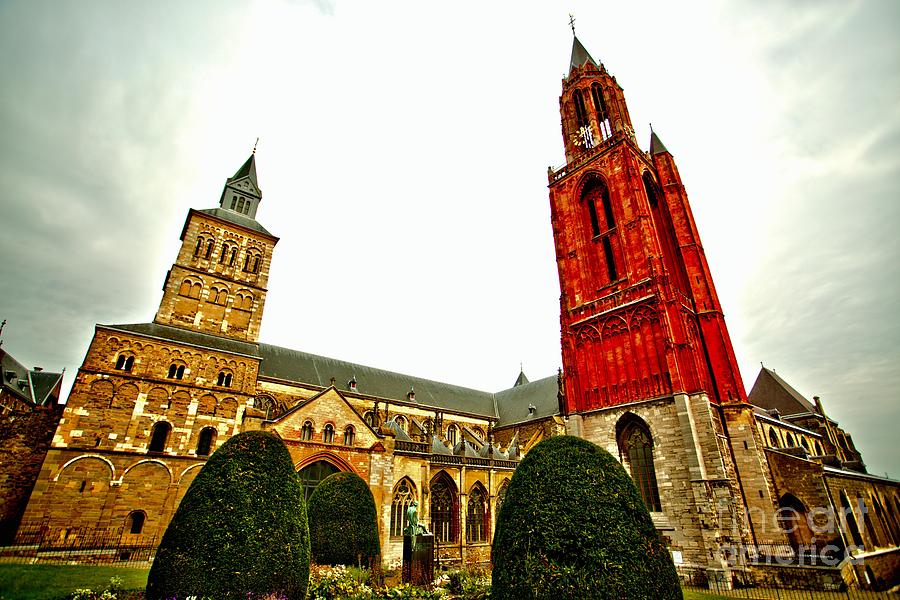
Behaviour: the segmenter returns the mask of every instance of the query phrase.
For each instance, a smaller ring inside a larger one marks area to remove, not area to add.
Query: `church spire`
[[[261,200],[261,191],[258,183],[255,159],[255,146],[254,151],[232,177],[227,178],[220,202],[220,208],[233,212],[255,218],[258,205]]]
[[[655,155],[669,152],[665,146],[657,135],[653,130],[651,125],[650,155]]]
[[[596,62],[578,39],[573,33],[573,41],[570,59],[570,69],[581,67],[587,62],[588,62],[595,67],[599,66]]]

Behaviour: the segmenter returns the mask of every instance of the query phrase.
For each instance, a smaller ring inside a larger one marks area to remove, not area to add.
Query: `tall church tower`
[[[167,275],[162,299],[154,322],[250,342],[257,342],[266,293],[272,252],[278,240],[255,220],[255,216],[262,194],[258,184],[254,152],[235,174],[226,180],[218,208],[189,211],[181,236],[182,244],[174,265]]]
[[[727,569],[726,550],[752,541],[783,543],[783,533],[766,525],[774,510],[772,481],[745,392],[705,255],[673,156],[653,132],[648,153],[638,146],[622,88],[602,64],[594,60],[576,36],[559,100],[566,165],[548,173],[552,224],[561,291],[560,312],[564,386],[561,408],[568,419],[568,432],[594,441],[619,457],[632,476],[659,529],[675,551],[690,563]],[[763,515],[756,524],[747,514]]]
[[[653,133],[650,154],[638,148],[622,89],[601,63],[597,64],[576,37],[573,42],[569,74],[564,80],[560,104],[567,165],[550,175],[550,200],[560,282],[563,361],[567,372],[566,411],[577,412],[684,392],[707,391],[714,402],[744,401],[745,394],[719,303],[683,185],[671,154]]]

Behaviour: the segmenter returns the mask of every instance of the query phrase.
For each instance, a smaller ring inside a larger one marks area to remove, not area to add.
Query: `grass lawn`
[[[0,564],[0,600],[57,600],[71,594],[76,588],[90,588],[94,590],[102,590],[106,588],[111,577],[119,577],[122,581],[122,587],[126,590],[143,590],[146,586],[149,569],[118,567],[71,565],[46,565]]]

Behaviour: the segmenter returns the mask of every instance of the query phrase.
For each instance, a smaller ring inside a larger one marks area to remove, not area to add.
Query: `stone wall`
[[[62,412],[62,406],[54,405],[49,407],[28,407],[18,410],[0,412],[0,544],[10,541],[14,535],[36,482]]]

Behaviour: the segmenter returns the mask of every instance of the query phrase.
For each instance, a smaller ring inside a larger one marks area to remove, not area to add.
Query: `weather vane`
[[[573,34],[574,36],[575,34],[575,28],[574,26],[575,20],[574,16],[570,13],[569,12],[570,21],[569,19],[569,24],[572,30]]]
[[[252,153],[255,155],[256,149],[259,141],[259,137],[257,137],[253,149]]]

